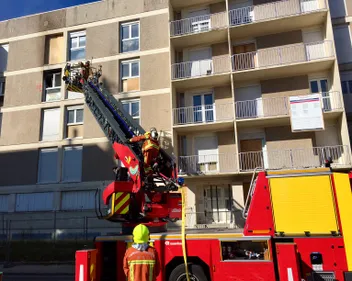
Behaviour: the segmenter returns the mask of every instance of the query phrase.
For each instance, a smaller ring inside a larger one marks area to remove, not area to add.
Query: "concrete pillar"
[[[244,226],[245,221],[242,216],[242,212],[244,207],[243,184],[241,183],[235,183],[237,184],[232,184],[232,192],[234,207],[235,225],[238,227],[243,228]]]

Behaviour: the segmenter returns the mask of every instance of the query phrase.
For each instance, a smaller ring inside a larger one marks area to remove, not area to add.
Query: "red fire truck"
[[[110,207],[104,216],[98,206],[97,217],[122,224],[122,231],[120,235],[95,237],[95,249],[76,251],[76,281],[107,281],[126,280],[123,270],[123,259],[126,249],[132,244],[131,229],[140,222],[148,225],[151,231],[150,242],[158,251],[161,264],[161,271],[156,281],[259,281],[302,281],[325,280],[352,281],[352,196],[350,180],[352,174],[335,172],[330,168],[278,171],[264,171],[254,172],[243,214],[246,219],[244,229],[184,230],[184,201],[180,194],[173,191],[184,190],[183,179],[177,176],[177,170],[172,158],[161,150],[161,159],[156,159],[153,165],[153,182],[146,181],[146,176],[143,172],[143,158],[140,146],[134,146],[125,140],[144,132],[122,108],[120,104],[108,93],[103,88],[99,80],[102,70],[92,71],[90,65],[81,63],[75,73],[73,66],[67,65],[64,78],[71,90],[80,91],[85,94],[87,104],[111,142],[115,152],[115,157],[123,162],[123,167],[117,168],[116,180],[103,191],[104,204]],[[182,219],[182,231],[178,232],[167,231],[167,222]],[[89,78],[84,74],[89,72],[93,73]]]

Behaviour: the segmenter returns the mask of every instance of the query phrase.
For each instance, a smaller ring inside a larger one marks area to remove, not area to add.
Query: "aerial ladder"
[[[107,91],[99,80],[102,75],[102,67],[92,67],[91,62],[87,61],[65,65],[63,80],[66,85],[67,90],[84,94],[85,102],[113,147],[116,159],[122,163],[121,167],[115,167],[116,179],[104,189],[102,196],[103,203],[109,207],[106,213],[102,213],[100,202],[101,191],[97,188],[96,197],[96,213],[98,218],[122,223],[123,232],[130,233],[132,228],[139,223],[144,223],[153,231],[159,231],[165,229],[168,221],[175,221],[181,218],[181,195],[177,192],[183,184],[183,179],[177,177],[176,161],[162,149],[152,165],[153,171],[152,181],[148,180],[144,172],[142,147],[140,143],[130,143],[129,141],[132,137],[145,134],[145,130],[135,121],[129,113],[125,111],[121,102],[116,99]]]

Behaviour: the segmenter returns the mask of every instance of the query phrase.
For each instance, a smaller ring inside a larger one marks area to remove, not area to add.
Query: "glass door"
[[[196,123],[209,122],[213,122],[214,120],[214,101],[212,92],[207,94],[193,95],[193,108],[194,122]]]
[[[332,110],[331,101],[331,97],[329,91],[330,89],[328,83],[328,79],[324,78],[323,79],[319,79],[311,80],[310,83],[310,87],[311,93],[316,94],[320,94],[322,99],[323,109],[325,112],[330,111]]]

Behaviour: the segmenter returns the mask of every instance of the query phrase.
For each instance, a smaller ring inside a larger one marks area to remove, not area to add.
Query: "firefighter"
[[[143,135],[134,137],[129,140],[130,143],[138,142],[140,141],[144,141],[143,145],[142,146],[142,150],[144,158],[144,171],[146,176],[148,177],[152,176],[153,172],[151,165],[159,155],[160,148],[158,140],[158,133],[155,127],[151,128],[149,132],[147,132]]]
[[[155,281],[160,271],[160,263],[157,251],[149,245],[149,231],[147,227],[143,224],[139,224],[134,228],[133,233],[133,245],[126,252],[124,257],[123,268],[128,281]]]

